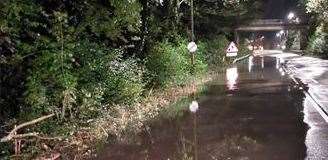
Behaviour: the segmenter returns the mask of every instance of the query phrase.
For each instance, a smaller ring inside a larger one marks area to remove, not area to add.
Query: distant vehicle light
[[[284,45],[280,47],[282,48],[281,49],[285,50],[286,48],[286,46]]]

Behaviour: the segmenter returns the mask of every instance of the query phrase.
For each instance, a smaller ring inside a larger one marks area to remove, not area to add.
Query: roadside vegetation
[[[102,1],[98,0],[68,1],[36,0],[23,1],[15,0],[1,0],[0,6],[0,137],[4,137],[0,145],[0,159],[7,159],[11,158],[26,159],[54,156],[60,156],[64,159],[87,158],[95,154],[94,148],[106,141],[127,140],[130,134],[134,134],[142,128],[144,122],[151,119],[157,115],[160,107],[166,106],[182,97],[196,92],[190,85],[192,79],[196,78],[199,85],[209,79],[208,70],[228,64],[232,61],[225,58],[225,50],[232,37],[232,32],[224,29],[238,22],[244,21],[253,16],[260,5],[259,1],[249,0],[244,2],[234,1],[223,1],[214,5],[210,2],[196,2],[196,36],[198,47],[194,66],[191,65],[191,59],[186,47],[190,36],[189,23],[190,11],[189,2],[177,3],[178,1],[152,1],[134,0],[128,1],[116,0]],[[24,126],[8,134],[13,128],[32,120],[40,120],[39,122]],[[247,54],[246,45],[241,45],[241,54]],[[222,22],[211,24],[217,17],[221,17]],[[214,27],[209,31],[200,29]]]
[[[324,58],[328,58],[328,1],[326,0],[310,0],[304,1],[305,0],[302,1],[306,8],[307,12],[311,14],[311,23],[312,23],[310,36],[307,49],[307,52],[316,56],[319,56]]]

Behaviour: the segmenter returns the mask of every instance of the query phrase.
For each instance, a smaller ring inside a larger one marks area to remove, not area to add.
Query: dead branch
[[[34,136],[34,137],[38,135],[37,133],[18,134],[15,134],[18,130],[27,126],[35,124],[41,121],[45,120],[54,116],[55,114],[54,113],[44,116],[41,117],[28,122],[23,123],[19,125],[12,130],[10,131],[8,135],[2,138],[1,138],[0,142],[7,142],[12,140],[13,139],[19,139],[21,138]]]
[[[47,137],[39,136],[39,133],[35,132],[32,133],[20,134],[13,135],[11,138],[12,139],[23,139],[29,137],[34,137],[41,140],[60,140],[63,138],[59,137]]]
[[[34,137],[38,136],[38,133],[37,132],[33,132],[33,133],[20,134],[16,134],[12,136],[11,135],[11,139],[23,139],[29,137]]]

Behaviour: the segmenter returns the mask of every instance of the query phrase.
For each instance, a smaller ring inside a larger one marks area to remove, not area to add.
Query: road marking
[[[314,96],[309,92],[306,92],[305,90],[305,94],[307,94],[313,102],[314,103],[316,104],[313,105],[315,108],[319,113],[324,120],[328,123],[328,116],[327,112],[323,109],[324,105]]]
[[[318,81],[312,78],[311,77],[311,81],[317,84],[320,83]]]

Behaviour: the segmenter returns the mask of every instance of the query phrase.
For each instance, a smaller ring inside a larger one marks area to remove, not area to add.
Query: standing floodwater
[[[307,126],[303,122],[303,103],[304,96],[280,68],[278,59],[267,57],[251,57],[250,59],[237,65],[226,69],[226,74],[219,75],[215,80],[207,84],[205,93],[197,99],[200,108],[195,115],[188,110],[188,104],[182,103],[185,107],[177,117],[167,116],[164,115],[156,121],[150,124],[145,131],[136,137],[135,143],[123,144],[110,144],[103,149],[98,159],[123,160],[142,160],[146,159],[153,160],[190,160],[194,159],[205,160],[219,160],[223,159],[240,160],[297,160],[306,158],[305,134],[306,136]]]

